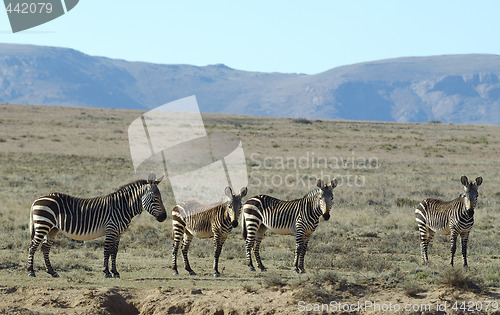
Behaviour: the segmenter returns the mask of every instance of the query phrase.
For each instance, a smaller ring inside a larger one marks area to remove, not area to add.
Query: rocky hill
[[[415,122],[439,121],[449,123],[500,124],[500,55],[453,55],[422,57],[410,57],[362,63],[340,67],[312,75],[299,74],[250,72],[233,69],[221,64],[201,67],[186,65],[169,65],[135,62],[90,56],[71,49],[28,45],[0,44],[0,102],[16,104],[54,105],[115,108],[150,109],[185,96],[196,95],[202,112],[292,117],[384,121]]]

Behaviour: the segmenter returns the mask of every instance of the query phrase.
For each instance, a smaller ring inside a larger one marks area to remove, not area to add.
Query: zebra
[[[182,242],[181,250],[183,255],[186,272],[187,270],[190,275],[197,275],[190,266],[188,258],[188,252],[190,244],[194,236],[201,238],[206,238],[213,237],[214,255],[214,276],[219,277],[218,263],[222,248],[227,236],[232,229],[237,227],[242,204],[242,199],[247,193],[247,187],[243,187],[239,194],[233,194],[231,187],[226,187],[225,194],[229,199],[227,202],[208,205],[201,204],[195,201],[187,201],[175,206],[172,211],[173,240],[172,251],[172,268],[174,271],[174,275],[178,275],[177,264],[177,255],[180,243]]]
[[[251,250],[253,249],[257,264],[261,271],[265,271],[266,269],[261,261],[259,249],[265,233],[267,229],[278,234],[285,235],[295,235],[296,240],[295,257],[294,259],[295,273],[305,273],[304,264],[304,258],[310,237],[317,227],[319,223],[320,216],[323,216],[324,220],[329,220],[333,199],[334,199],[333,190],[337,185],[337,179],[335,178],[329,183],[324,183],[320,178],[317,182],[317,188],[310,192],[302,198],[290,201],[284,201],[265,195],[259,195],[251,198],[244,204],[243,209],[244,222],[242,234],[246,244],[246,262],[251,271],[255,271],[252,261]]]
[[[116,258],[121,234],[127,229],[133,217],[145,210],[151,214],[160,222],[166,221],[166,213],[159,190],[157,186],[162,180],[163,176],[157,179],[154,174],[150,174],[148,180],[138,180],[122,187],[107,196],[83,199],[59,193],[51,193],[36,199],[32,205],[30,213],[30,227],[31,241],[28,258],[27,269],[31,278],[36,276],[33,267],[34,254],[41,242],[41,248],[45,262],[47,272],[54,277],[60,276],[54,271],[49,259],[49,252],[56,236],[59,231],[71,238],[78,241],[84,241],[106,236],[104,248],[104,272],[106,278],[120,278],[116,268]],[[111,274],[108,268],[108,262],[111,255]]]
[[[415,214],[420,234],[420,240],[422,259],[424,266],[428,261],[428,246],[434,235],[437,232],[444,235],[451,235],[451,259],[450,263],[452,267],[454,263],[454,256],[456,249],[456,243],[458,235],[461,235],[462,253],[465,267],[467,268],[467,245],[469,234],[474,222],[474,211],[477,204],[478,192],[478,188],[483,182],[482,177],[477,177],[474,182],[468,180],[467,176],[461,176],[461,183],[464,187],[464,193],[454,200],[448,201],[444,201],[436,199],[427,199],[421,202],[415,209]]]

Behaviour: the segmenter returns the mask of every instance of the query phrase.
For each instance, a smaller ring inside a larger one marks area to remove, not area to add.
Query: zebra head
[[[329,212],[330,212],[332,205],[334,197],[333,193],[333,189],[337,186],[337,182],[338,183],[336,178],[335,178],[330,182],[332,183],[325,183],[320,179],[318,179],[317,185],[320,189],[321,190],[319,200],[320,206],[321,212],[322,210],[322,215],[325,220],[329,220],[330,216]]]
[[[478,176],[474,182],[470,181],[470,183],[466,176],[462,176],[461,178],[461,182],[464,187],[464,198],[467,210],[473,209],[476,207],[478,195],[478,187],[482,184],[483,178]]]
[[[142,197],[142,208],[148,212],[155,217],[157,221],[161,222],[165,221],[167,215],[162,201],[161,194],[157,186],[162,180],[164,175],[157,179],[154,174],[150,174],[147,183],[146,188]]]
[[[247,187],[243,187],[240,192],[239,194],[233,194],[233,192],[232,188],[228,186],[225,190],[225,194],[229,199],[230,200],[226,203],[226,207],[228,211],[228,213],[231,219],[231,223],[234,229],[238,226],[238,219],[241,211],[242,203],[242,199],[247,193]]]

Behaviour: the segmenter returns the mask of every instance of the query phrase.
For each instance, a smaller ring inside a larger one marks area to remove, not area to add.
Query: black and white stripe
[[[421,251],[423,264],[427,264],[428,260],[428,246],[433,237],[436,232],[445,235],[451,235],[451,264],[453,267],[454,261],[454,256],[456,249],[456,241],[459,234],[461,236],[462,248],[462,253],[464,261],[464,267],[467,267],[467,244],[470,231],[474,223],[474,210],[477,204],[478,192],[478,186],[482,185],[483,178],[478,176],[474,182],[470,182],[466,176],[461,176],[461,182],[464,187],[465,192],[455,199],[451,201],[443,201],[436,199],[427,199],[421,202],[415,209],[416,220],[419,228],[420,235]]]
[[[94,239],[106,235],[104,250],[104,272],[107,277],[119,277],[116,267],[116,258],[120,236],[128,227],[133,217],[145,210],[154,216],[160,223],[166,219],[166,212],[162,201],[160,192],[157,186],[164,177],[157,179],[152,173],[148,180],[140,180],[124,186],[113,193],[103,197],[89,198],[79,198],[59,193],[53,193],[36,199],[31,208],[30,222],[31,240],[27,265],[29,275],[34,277],[33,261],[34,253],[42,242],[42,251],[48,273],[55,277],[59,276],[53,269],[49,259],[49,252],[56,236],[59,231],[72,239],[82,241]],[[110,255],[112,263],[111,274],[108,268],[108,263]]]
[[[234,194],[231,188],[227,186],[225,193],[229,200],[221,204],[209,205],[201,204],[195,201],[188,201],[175,206],[172,211],[173,238],[172,257],[172,267],[174,274],[178,274],[177,265],[177,255],[180,243],[182,242],[181,250],[184,258],[185,269],[192,275],[197,274],[191,269],[188,258],[188,250],[193,237],[204,238],[213,237],[214,255],[214,276],[219,277],[218,263],[222,248],[224,243],[232,229],[237,227],[242,204],[242,199],[247,193],[247,187],[242,188],[239,194]]]
[[[312,191],[302,198],[291,201],[284,201],[265,195],[261,195],[250,198],[243,206],[243,214],[244,218],[243,231],[243,237],[246,241],[246,259],[251,271],[255,271],[252,261],[251,252],[253,250],[258,266],[262,271],[266,270],[261,261],[259,248],[265,233],[268,229],[273,232],[284,235],[296,235],[296,245],[294,263],[296,273],[305,272],[304,265],[304,258],[310,236],[315,230],[319,223],[319,217],[322,216],[327,221],[330,217],[330,212],[333,200],[333,190],[337,185],[337,180],[335,179],[326,185],[322,180],[318,180],[317,185],[319,187]]]

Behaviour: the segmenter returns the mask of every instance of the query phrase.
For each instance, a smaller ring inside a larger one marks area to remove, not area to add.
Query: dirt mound
[[[201,290],[160,288],[150,289],[120,288],[116,287],[106,288],[77,288],[55,289],[24,287],[0,287],[0,293],[2,297],[0,301],[0,314],[7,314],[98,314],[227,314],[251,314],[274,313],[278,310],[296,310],[296,306],[288,302],[291,298],[291,293],[277,291],[261,292],[247,292],[243,290]]]
[[[315,287],[304,285],[261,288],[255,290],[235,289],[215,290],[176,288],[123,288],[119,287],[81,288],[70,287],[62,289],[8,286],[0,287],[0,314],[146,314],[150,315],[161,314],[257,314],[296,313],[300,311],[317,311],[322,312],[347,311],[373,314],[388,310],[407,310],[433,312],[444,306],[452,313],[460,313],[462,302],[457,304],[456,301],[484,301],[483,306],[489,301],[497,301],[500,297],[498,290],[479,295],[471,292],[461,292],[443,288],[433,291],[424,291],[415,296],[409,296],[395,288],[381,287],[373,283],[366,285],[352,285],[348,283],[326,283]],[[490,313],[499,309],[477,309],[474,313]],[[456,304],[457,310],[452,308]]]
[[[127,290],[122,290],[113,286],[113,288],[98,289],[96,290],[90,289],[81,295],[76,297],[71,306],[73,308],[78,308],[82,307],[88,309],[85,314],[139,314],[138,310],[132,303],[128,302],[132,297]]]

